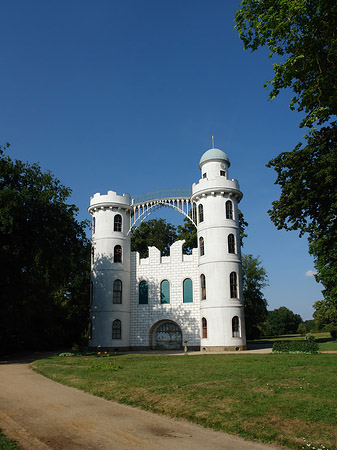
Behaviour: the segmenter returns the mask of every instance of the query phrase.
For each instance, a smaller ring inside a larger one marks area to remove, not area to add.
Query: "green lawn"
[[[20,450],[20,449],[16,443],[10,440],[3,434],[1,430],[0,431],[0,449],[3,450]]]
[[[241,436],[247,439],[277,444],[292,449],[324,448],[337,449],[337,392],[336,388],[337,354],[304,355],[298,354],[285,355],[279,354],[216,354],[171,356],[151,355],[88,356],[56,357],[35,361],[31,367],[52,379],[105,398],[171,416],[185,419],[212,428]]]
[[[319,345],[321,351],[337,351],[337,340],[331,339],[330,333],[326,332],[319,332],[317,333],[308,333],[314,336],[316,341]],[[270,337],[264,337],[257,340],[247,341],[251,344],[271,344],[276,341],[291,340],[303,340],[304,336],[297,334],[293,335],[276,336]]]

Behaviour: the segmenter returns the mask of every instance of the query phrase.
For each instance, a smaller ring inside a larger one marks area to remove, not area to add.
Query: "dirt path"
[[[26,450],[59,449],[73,449],[122,450],[126,449],[149,450],[165,449],[194,450],[218,449],[233,450],[260,450],[275,449],[275,447],[245,441],[227,434],[206,429],[186,422],[178,421],[105,400],[72,388],[67,387],[52,381],[32,371],[27,363],[14,363],[0,364],[0,426],[6,435],[17,441],[21,448]]]

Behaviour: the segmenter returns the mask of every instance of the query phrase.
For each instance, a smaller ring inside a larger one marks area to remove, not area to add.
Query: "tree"
[[[279,200],[274,202],[269,214],[277,229],[299,230],[301,236],[305,233],[309,233],[309,252],[313,255],[317,274],[316,279],[324,284],[324,298],[333,309],[337,304],[337,267],[335,263],[337,254],[337,197],[335,183],[337,172],[337,124],[334,120],[337,113],[337,49],[336,45],[337,29],[337,3],[332,0],[243,0],[241,9],[236,12],[237,29],[246,49],[254,51],[263,46],[268,46],[271,56],[277,55],[281,61],[274,64],[274,78],[265,84],[271,86],[270,99],[276,97],[282,89],[291,88],[294,94],[289,107],[302,113],[301,127],[309,127],[312,131],[306,136],[307,145],[298,144],[292,152],[282,153],[266,166],[275,168],[277,174],[276,184],[281,185],[281,195]]]
[[[266,270],[261,264],[258,257],[254,257],[250,254],[246,255],[242,255],[243,292],[245,314],[246,330],[247,338],[250,339],[258,338],[260,334],[260,328],[267,318],[267,302],[261,290],[268,285]]]
[[[300,315],[294,313],[286,307],[283,306],[279,308],[272,311],[268,311],[268,322],[270,334],[275,336],[280,335],[291,334],[295,334],[297,331],[300,323],[304,322],[303,321]]]
[[[141,259],[148,256],[148,246],[156,246],[162,253],[162,255],[169,255],[169,248],[177,238],[176,227],[162,219],[152,219],[146,222],[142,222],[140,226],[133,231],[131,239],[131,251],[139,251]]]
[[[315,310],[313,314],[314,319],[316,328],[321,331],[330,331],[331,326],[337,327],[337,308],[332,306],[325,300],[316,301],[313,306]]]
[[[0,259],[2,263],[0,286],[1,294],[0,339],[3,351],[25,348],[42,348],[73,343],[85,330],[88,318],[90,268],[89,245],[85,235],[86,223],[76,221],[77,209],[74,205],[65,203],[72,191],[60,183],[50,172],[42,172],[38,164],[31,165],[18,160],[13,160],[4,153],[6,147],[0,149]]]

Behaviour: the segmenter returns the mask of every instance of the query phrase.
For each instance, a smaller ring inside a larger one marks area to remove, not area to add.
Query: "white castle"
[[[192,195],[181,190],[168,193],[159,192],[146,195],[141,199],[131,198],[129,194],[118,195],[113,191],[108,191],[106,195],[96,194],[90,200],[89,212],[93,218],[90,328],[89,347],[114,350],[182,349],[185,344],[188,349],[211,351],[241,350],[246,348],[244,309],[243,304],[238,204],[242,197],[237,180],[228,178],[229,159],[224,152],[216,148],[211,148],[200,158],[201,179],[192,185]],[[161,206],[168,206],[185,215],[197,228],[198,248],[193,249],[191,255],[184,254],[182,248],[184,241],[177,241],[170,248],[170,256],[163,256],[156,247],[149,247],[149,257],[141,259],[138,252],[131,252],[131,233],[144,219]]]

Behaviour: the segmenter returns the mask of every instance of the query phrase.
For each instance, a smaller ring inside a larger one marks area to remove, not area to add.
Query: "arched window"
[[[238,316],[234,316],[232,320],[232,337],[240,337],[240,333],[239,320]]]
[[[93,321],[89,320],[88,335],[89,340],[93,339],[92,338],[92,322]]]
[[[199,240],[199,248],[200,256],[203,256],[205,254],[204,245],[204,241],[203,237],[200,237]]]
[[[200,276],[201,292],[201,300],[205,300],[206,298],[206,279],[204,274],[201,274]]]
[[[96,221],[95,217],[93,217],[92,222],[92,233],[94,234],[95,233],[95,229]]]
[[[183,282],[183,303],[192,303],[193,301],[193,284],[191,279],[190,278],[186,278]]]
[[[207,322],[206,318],[202,318],[202,338],[207,338]]]
[[[94,292],[94,285],[93,281],[90,281],[90,304],[94,303],[93,302]]]
[[[237,292],[237,276],[236,272],[232,272],[230,275],[230,297],[232,298],[236,298],[238,297]]]
[[[113,284],[113,304],[122,304],[122,281],[118,279],[116,279]]]
[[[201,204],[199,204],[198,207],[199,223],[204,221],[203,205]]]
[[[116,245],[114,248],[114,261],[115,263],[120,262],[121,264],[122,260],[122,247],[120,245]]]
[[[228,237],[228,253],[233,253],[234,255],[235,251],[235,239],[233,234],[229,234]]]
[[[91,263],[93,266],[95,259],[95,254],[94,247],[92,247],[91,250]]]
[[[226,203],[226,219],[233,219],[233,206],[232,201],[228,200]]]
[[[117,319],[113,321],[112,326],[112,339],[121,339],[121,321]]]
[[[114,218],[114,231],[121,232],[122,230],[122,218],[120,214],[116,214]]]
[[[170,287],[169,282],[168,280],[164,280],[161,282],[160,289],[160,296],[161,304],[169,304],[170,302]]]
[[[144,280],[139,283],[139,304],[148,304],[148,283]]]

